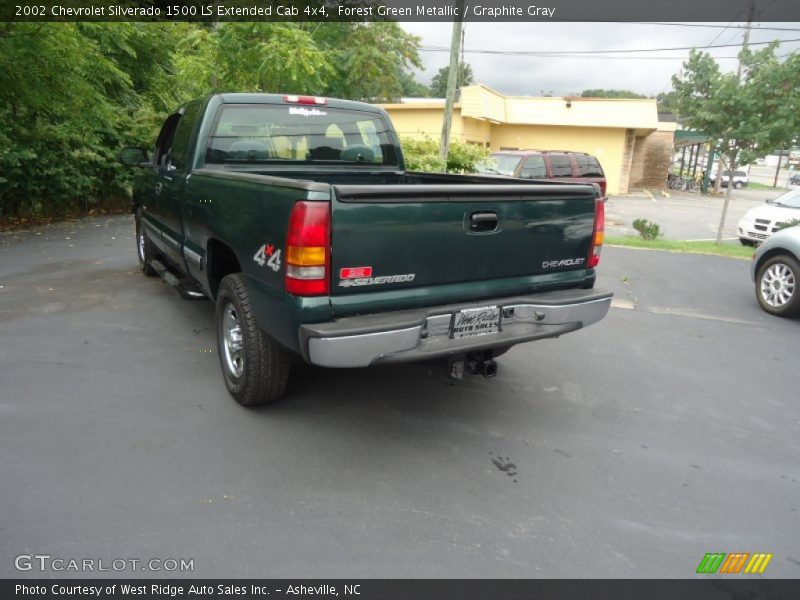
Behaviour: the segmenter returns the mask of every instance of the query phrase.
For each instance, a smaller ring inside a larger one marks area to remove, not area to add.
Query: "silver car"
[[[756,297],[761,307],[767,312],[776,316],[789,317],[800,315],[800,226],[794,226],[777,232],[761,245],[754,254],[751,269],[751,275],[755,283]]]

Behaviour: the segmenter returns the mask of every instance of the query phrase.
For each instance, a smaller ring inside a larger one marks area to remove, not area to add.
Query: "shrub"
[[[637,230],[642,238],[646,240],[654,240],[661,236],[660,226],[645,219],[640,218],[633,221],[633,228]]]
[[[489,155],[489,151],[480,146],[454,140],[450,142],[446,168],[439,157],[439,142],[428,137],[420,139],[416,138],[402,138],[401,144],[406,164],[406,168],[411,171],[440,172],[469,173],[474,172],[478,163]]]

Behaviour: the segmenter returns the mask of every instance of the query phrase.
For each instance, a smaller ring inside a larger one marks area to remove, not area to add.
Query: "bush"
[[[660,226],[645,219],[640,218],[633,221],[633,228],[636,229],[644,240],[654,240],[661,236]]]
[[[464,173],[470,173],[475,172],[477,164],[489,155],[489,151],[480,146],[454,140],[450,142],[446,168],[439,156],[439,143],[428,137],[420,139],[416,138],[402,138],[401,143],[407,170],[414,171]]]

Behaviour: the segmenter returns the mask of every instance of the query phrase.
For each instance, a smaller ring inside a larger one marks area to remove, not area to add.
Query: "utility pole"
[[[732,149],[728,148],[729,153],[728,170],[729,176],[721,215],[715,243],[720,244],[722,241],[723,231],[730,200],[731,193],[738,149],[734,148]],[[755,0],[750,0],[746,26],[743,39],[742,52],[748,47],[752,23],[755,17]],[[737,84],[741,84],[741,78],[744,65],[743,65],[740,51],[737,68]],[[721,154],[720,156],[720,164],[717,170],[717,175],[715,189],[718,189],[721,184],[724,172],[721,168]]]
[[[777,187],[780,170],[782,159],[783,154],[784,150],[780,150],[782,151],[779,151],[778,159],[778,163],[776,169],[774,177],[773,186],[771,187],[775,188]]]
[[[462,40],[462,35],[464,12],[464,0],[457,1],[457,16],[453,23],[451,43],[450,62],[444,113],[440,146],[440,159],[446,164],[449,148],[453,109],[455,97],[459,67],[459,47]]]

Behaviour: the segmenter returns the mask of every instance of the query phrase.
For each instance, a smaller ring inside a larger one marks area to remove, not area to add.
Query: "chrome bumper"
[[[513,298],[486,300],[464,304],[345,318],[330,323],[302,326],[300,332],[300,345],[307,360],[314,365],[343,368],[364,367],[377,363],[417,361],[493,348],[505,348],[519,343],[558,336],[600,321],[608,312],[612,297],[612,292],[600,290],[566,290]],[[454,313],[464,309],[495,304],[501,308],[500,330],[494,333],[453,339],[451,335],[451,324]]]

